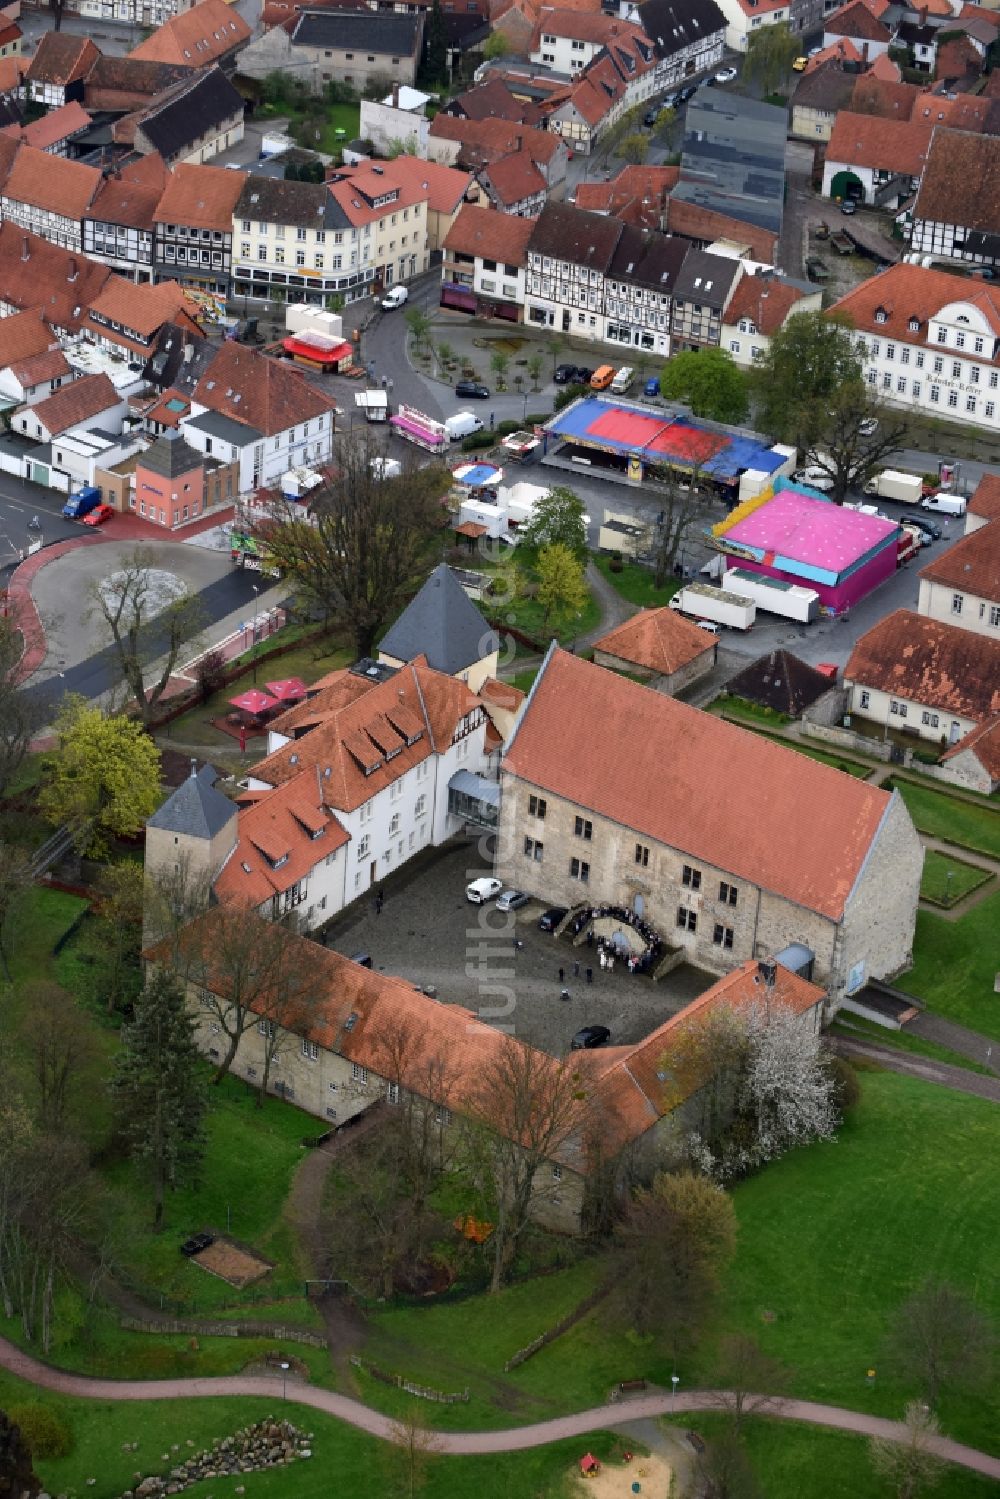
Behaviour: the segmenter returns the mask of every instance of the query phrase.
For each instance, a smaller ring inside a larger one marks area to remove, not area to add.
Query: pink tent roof
[[[280,705],[278,699],[257,688],[253,688],[228,701],[231,705],[253,715],[258,715],[263,712]]]

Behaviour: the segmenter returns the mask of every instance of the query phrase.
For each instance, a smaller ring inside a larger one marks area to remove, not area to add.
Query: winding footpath
[[[374,1436],[391,1441],[396,1437],[392,1418],[357,1401],[331,1391],[273,1377],[236,1376],[142,1381],[120,1381],[83,1376],[42,1363],[5,1340],[0,1338],[0,1366],[33,1385],[72,1397],[97,1400],[132,1401],[238,1396],[283,1399],[324,1412]],[[726,1398],[725,1391],[695,1391],[677,1395],[661,1394],[636,1398],[522,1427],[484,1432],[435,1432],[440,1452],[451,1455],[482,1455],[524,1450],[623,1424],[675,1413],[720,1410]],[[807,1401],[773,1398],[754,1405],[757,1413],[862,1435],[904,1442],[907,1435],[904,1424],[837,1407]],[[941,1458],[994,1480],[1000,1480],[1000,1459],[939,1435],[930,1444]]]

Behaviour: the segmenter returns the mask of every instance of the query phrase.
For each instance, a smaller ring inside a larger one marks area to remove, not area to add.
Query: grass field
[[[751,726],[758,726],[773,730],[791,722],[789,715],[760,705],[741,697],[723,693],[708,706],[708,711],[745,721]]]
[[[913,967],[899,979],[900,986],[939,1013],[1000,1040],[1000,1000],[994,992],[995,975],[1000,969],[1000,946],[996,937],[1000,929],[1000,894],[1000,889],[989,895],[956,921],[949,921],[934,912],[918,911]]]
[[[919,831],[1000,860],[1000,809],[963,801],[946,793],[918,786],[905,779],[893,777],[885,784],[899,791]]]
[[[947,909],[955,905],[967,895],[993,878],[989,871],[949,856],[938,850],[933,849],[926,851],[921,884],[921,897]]]
[[[867,1440],[849,1434],[799,1426],[794,1423],[755,1418],[748,1421],[745,1430],[746,1449],[762,1492],[769,1499],[893,1499],[893,1490],[881,1481],[872,1468]],[[995,1485],[963,1469],[952,1466],[945,1468],[940,1484],[933,1489],[934,1499],[986,1499],[996,1492]],[[722,1427],[725,1417],[695,1415],[684,1423],[708,1439]]]
[[[665,605],[680,587],[680,580],[670,577],[660,589],[654,588],[654,575],[651,569],[632,562],[624,561],[621,572],[612,572],[610,555],[596,554],[591,559],[610,585],[627,600],[641,607],[659,607]]]

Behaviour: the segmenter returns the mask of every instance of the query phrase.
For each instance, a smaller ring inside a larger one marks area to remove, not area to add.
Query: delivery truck
[[[759,610],[804,623],[810,622],[819,617],[820,601],[817,591],[799,585],[795,585],[744,569],[734,568],[726,572],[721,581],[724,591],[753,600]]]
[[[923,481],[921,476],[900,471],[886,469],[871,478],[865,485],[865,492],[868,495],[914,505],[920,504]]]
[[[749,630],[755,621],[756,604],[748,597],[700,583],[692,583],[684,586],[670,599],[670,607],[698,621],[708,621],[739,630]]]

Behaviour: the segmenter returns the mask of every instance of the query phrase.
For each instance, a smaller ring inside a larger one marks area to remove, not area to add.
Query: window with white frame
[[[318,1044],[307,1039],[303,1038],[301,1042],[301,1055],[306,1059],[310,1061],[314,1061],[318,1060],[319,1052]]]
[[[368,1080],[368,1073],[365,1067],[357,1063],[352,1063],[352,1080],[359,1085],[366,1085]]]

